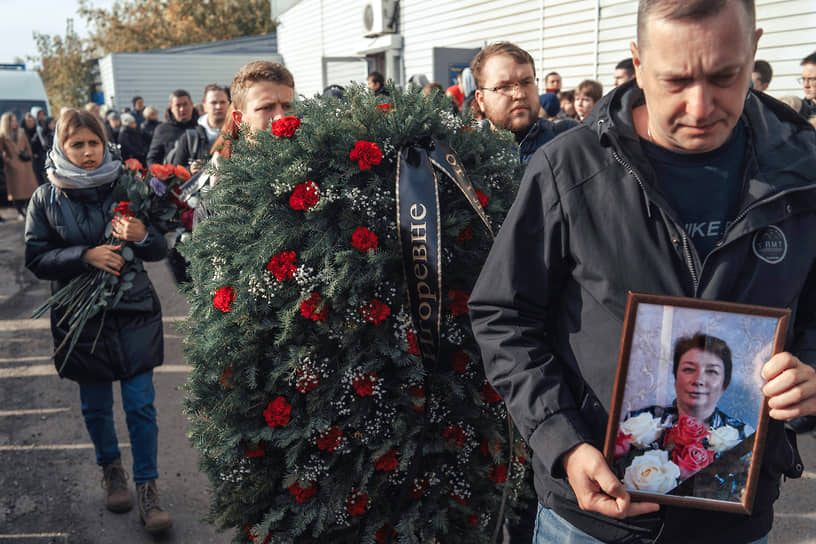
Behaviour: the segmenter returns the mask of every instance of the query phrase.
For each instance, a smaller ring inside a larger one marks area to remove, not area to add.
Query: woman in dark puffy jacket
[[[81,332],[77,343],[63,367],[64,351],[56,355],[55,362],[62,376],[78,382],[84,420],[95,448],[97,463],[102,466],[107,508],[115,512],[125,512],[132,508],[133,502],[121,461],[113,415],[113,381],[119,381],[130,439],[140,515],[148,531],[162,531],[172,526],[169,515],[161,508],[155,482],[157,476],[157,427],[154,403],[153,368],[163,363],[163,338],[161,308],[156,292],[142,266],[137,262],[131,287],[114,307],[90,320]],[[52,290],[56,292],[77,276],[98,269],[117,275],[125,261],[119,252],[121,247],[104,243],[106,226],[112,223],[114,237],[127,243],[137,260],[158,261],[166,255],[167,247],[162,235],[135,217],[112,217],[113,189],[122,174],[122,164],[107,150],[104,127],[97,118],[85,111],[67,110],[58,120],[47,170],[48,182],[37,189],[28,206],[25,232],[26,246],[26,266],[39,278],[52,281]],[[51,325],[55,346],[59,346],[68,331],[65,323],[58,324],[63,312],[52,310]],[[101,323],[102,328],[97,344],[92,347]]]

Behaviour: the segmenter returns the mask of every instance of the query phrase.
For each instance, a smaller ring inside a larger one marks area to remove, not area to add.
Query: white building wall
[[[474,48],[499,40],[512,41],[530,52],[536,62],[536,70],[539,77],[554,69],[562,75],[564,89],[573,88],[584,79],[595,78],[603,84],[605,92],[611,89],[614,65],[630,56],[629,45],[636,37],[637,0],[401,0],[400,5],[400,30],[404,45],[402,81],[412,74],[422,73],[433,79],[433,47]],[[322,57],[351,56],[362,54],[376,42],[361,37],[362,17],[362,0],[331,2],[327,0],[303,0],[281,15],[277,43],[285,63],[294,74],[299,93],[310,94],[321,91],[323,84]],[[804,56],[816,50],[816,0],[757,0],[757,24],[765,30],[756,57],[769,61],[774,69],[774,77],[768,92],[776,96],[789,94],[802,95],[802,88],[795,81],[801,74],[799,63]]]

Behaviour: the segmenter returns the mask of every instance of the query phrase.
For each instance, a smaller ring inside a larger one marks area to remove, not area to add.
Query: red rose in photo
[[[295,186],[289,200],[290,205],[294,210],[304,211],[313,207],[319,202],[319,188],[314,181],[306,181]]]
[[[352,161],[356,161],[361,170],[370,169],[372,166],[380,164],[382,160],[382,153],[376,143],[364,141],[359,141],[355,143],[355,147],[350,151],[349,156]]]
[[[245,445],[245,454],[247,458],[254,458],[261,457],[265,454],[263,443],[259,442],[256,447],[250,447],[249,445]]]
[[[406,342],[408,346],[408,353],[414,355],[419,355],[420,351],[417,337],[415,333],[411,331],[406,331]]]
[[[288,487],[289,492],[293,495],[298,503],[303,503],[316,494],[318,490],[318,486],[316,482],[310,482],[309,486],[305,488],[301,487],[299,482],[297,481]]]
[[[617,459],[627,454],[631,448],[631,441],[632,435],[628,434],[624,434],[621,430],[618,430],[616,441],[614,454],[614,458]]]
[[[368,373],[364,375],[355,377],[352,381],[352,384],[357,394],[361,396],[372,396],[374,392],[374,388],[377,381],[378,377],[375,373]]]
[[[328,311],[328,307],[324,306],[321,309],[322,300],[319,294],[313,292],[308,299],[305,299],[301,304],[300,311],[303,316],[316,322],[326,322]]]
[[[131,201],[120,201],[114,209],[114,213],[124,216],[130,217],[136,215],[129,207]]]
[[[263,414],[268,426],[273,427],[282,427],[287,425],[290,422],[291,406],[284,397],[280,396],[269,403]]]
[[[470,222],[458,233],[456,240],[457,244],[461,246],[465,245],[467,242],[471,241],[473,237],[472,230],[472,226]]]
[[[702,439],[706,437],[709,432],[706,426],[702,421],[690,416],[680,415],[676,425],[670,428],[666,433],[664,437],[664,447],[672,444],[682,446],[701,443]]]
[[[380,104],[375,107],[380,110],[389,111],[392,109],[392,105],[388,103],[383,103],[385,104]]]
[[[474,526],[477,526],[479,522],[479,518],[477,516],[473,515],[469,515],[468,518],[467,517],[469,523]]]
[[[176,165],[174,168],[174,172],[175,176],[179,178],[183,182],[189,181],[191,174],[184,166],[180,165]]]
[[[507,467],[503,464],[497,464],[492,466],[489,475],[489,479],[495,483],[502,483],[506,480],[507,474]]]
[[[316,442],[317,447],[321,450],[332,452],[339,446],[341,439],[343,433],[337,426],[333,425],[326,431],[317,437]]]
[[[378,458],[374,462],[375,470],[382,471],[392,471],[396,469],[398,465],[398,461],[396,457],[396,450],[392,449],[387,452]]]
[[[391,313],[390,308],[384,303],[375,298],[371,298],[369,303],[362,307],[360,311],[365,321],[373,323],[376,325],[380,325]]]
[[[482,386],[480,391],[480,395],[484,402],[489,403],[494,403],[498,402],[502,399],[492,386],[486,381],[485,381]]]
[[[452,312],[455,316],[463,315],[468,313],[467,303],[469,299],[469,295],[463,291],[454,289],[449,291],[448,298],[451,299],[450,307]]]
[[[297,117],[293,116],[284,116],[272,123],[272,131],[273,135],[288,138],[292,137],[301,124],[301,120]]]
[[[378,544],[384,544],[390,532],[391,540],[393,543],[398,534],[396,530],[392,529],[389,524],[384,524],[375,534],[375,539]]]
[[[458,426],[448,426],[443,432],[443,437],[449,439],[454,443],[457,448],[461,448],[465,444],[466,436],[464,430]]]
[[[713,462],[714,452],[706,449],[701,445],[696,443],[680,447],[675,447],[671,453],[671,459],[680,468],[680,477],[684,480],[692,476]]]
[[[294,251],[285,251],[272,256],[267,266],[267,270],[272,273],[275,278],[281,282],[287,279],[293,278],[296,271],[295,261],[296,259],[296,255]]]
[[[233,287],[226,286],[217,289],[213,299],[213,305],[218,309],[225,313],[229,312],[231,309],[231,305],[235,299],[235,292]]]
[[[455,372],[459,374],[464,374],[466,371],[470,361],[469,357],[464,351],[460,350],[455,352],[451,355],[449,360],[451,365]]]
[[[366,227],[359,226],[352,235],[351,245],[362,253],[365,253],[370,250],[375,250],[378,246],[378,238],[375,233],[374,233]]]
[[[354,490],[347,499],[346,508],[348,512],[351,516],[356,516],[364,514],[366,512],[368,500],[368,495],[358,490]]]
[[[136,158],[132,158],[124,161],[125,168],[129,170],[134,172],[143,170],[143,166]]]
[[[150,171],[152,175],[162,181],[166,181],[170,176],[175,175],[175,166],[171,164],[165,165],[159,164],[157,163],[150,166]]]
[[[487,207],[489,201],[489,197],[483,192],[477,189],[476,188],[475,192],[480,204],[483,208]]]

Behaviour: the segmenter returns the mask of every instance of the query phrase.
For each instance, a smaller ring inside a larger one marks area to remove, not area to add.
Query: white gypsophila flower
[[[708,445],[718,454],[731,449],[741,442],[740,441],[739,431],[734,427],[726,425],[710,431],[708,438]]]
[[[463,125],[463,123],[459,116],[455,115],[451,112],[443,110],[439,112],[439,119],[442,125],[446,128],[450,130],[456,130],[460,129]]]
[[[646,492],[665,493],[677,486],[677,481],[680,476],[680,469],[676,464],[668,459],[668,452],[661,450],[650,450],[633,459],[630,465],[626,468],[623,480],[624,487],[629,490]]]
[[[631,435],[631,441],[634,446],[638,448],[646,448],[653,442],[658,439],[665,427],[661,422],[660,419],[653,416],[647,411],[636,416],[630,417],[620,424],[620,429],[624,434]]]
[[[220,256],[216,255],[211,259],[213,271],[213,282],[220,282],[224,279],[223,268],[227,263],[226,259]]]

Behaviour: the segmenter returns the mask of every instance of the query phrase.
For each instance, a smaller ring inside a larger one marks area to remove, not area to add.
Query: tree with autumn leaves
[[[442,243],[442,338],[439,362],[427,367],[422,361],[407,296],[395,208],[395,173],[400,149],[422,139],[443,141],[457,151],[495,232],[515,195],[520,171],[511,134],[475,130],[451,114],[445,97],[390,89],[389,104],[382,104],[362,86],[354,86],[343,100],[319,97],[298,103],[298,116],[277,120],[268,132],[241,135],[215,172],[221,180],[205,198],[211,215],[179,249],[190,261],[191,278],[185,292],[191,305],[185,354],[192,367],[185,406],[191,433],[214,492],[208,519],[222,529],[235,528],[235,542],[462,543],[489,542],[502,512],[513,515],[527,465],[525,451],[518,438],[511,439],[504,404],[486,380],[468,319],[467,299],[491,244],[491,236],[461,191],[445,177],[439,179]]]

